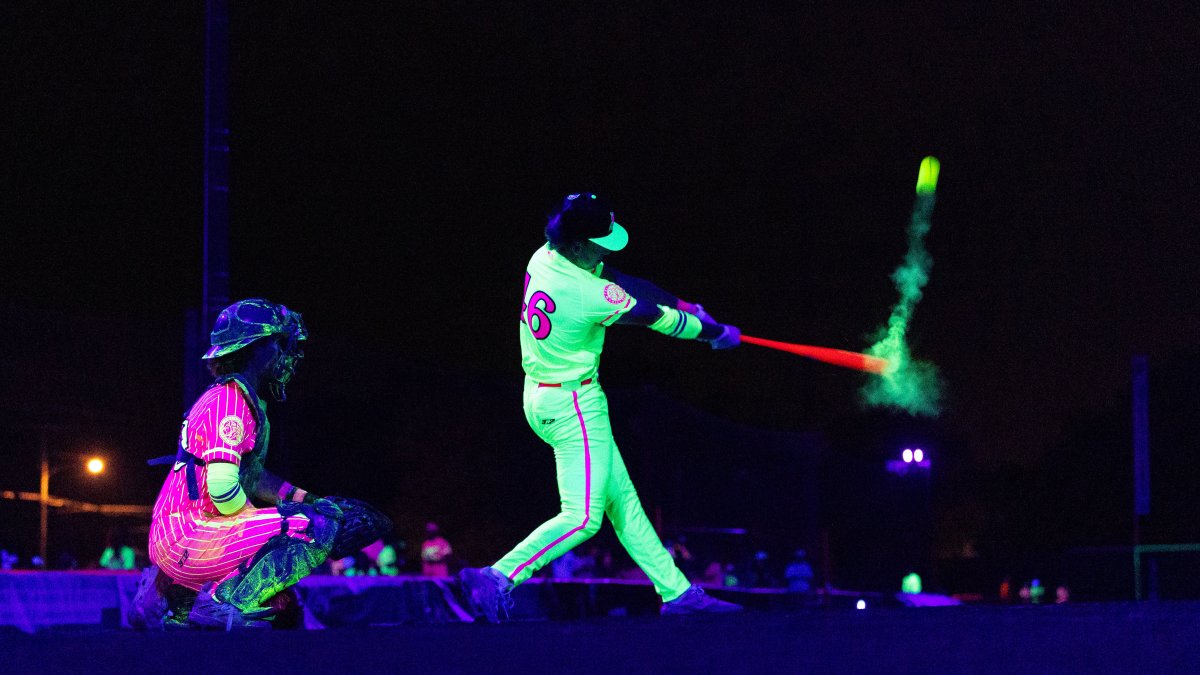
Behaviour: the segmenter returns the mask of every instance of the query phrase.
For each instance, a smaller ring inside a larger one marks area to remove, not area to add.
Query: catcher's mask
[[[300,313],[289,310],[286,306],[273,303],[260,297],[238,301],[221,311],[210,335],[211,348],[201,357],[206,360],[225,356],[243,348],[258,340],[274,336],[281,336],[277,353],[269,365],[270,388],[275,398],[280,401],[286,400],[285,388],[295,371],[296,362],[304,356],[297,342],[307,339],[307,332]]]

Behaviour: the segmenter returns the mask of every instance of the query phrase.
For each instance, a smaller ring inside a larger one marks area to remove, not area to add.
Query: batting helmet
[[[566,197],[558,211],[552,216],[546,229],[547,235],[556,246],[559,241],[567,242],[588,240],[608,250],[618,251],[624,248],[628,241],[628,234],[624,227],[615,222],[612,209],[608,202],[594,193],[572,193]]]

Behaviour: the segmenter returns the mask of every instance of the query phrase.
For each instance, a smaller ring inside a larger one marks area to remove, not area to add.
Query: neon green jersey
[[[637,301],[618,285],[600,277],[603,262],[592,271],[582,269],[546,245],[536,251],[527,266],[521,318],[521,334],[522,366],[527,376],[540,383],[557,383],[579,381],[596,375],[606,329],[634,307]]]

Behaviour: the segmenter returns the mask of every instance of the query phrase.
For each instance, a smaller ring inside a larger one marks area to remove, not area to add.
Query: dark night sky
[[[933,153],[944,167],[929,246],[935,267],[910,335],[914,353],[937,364],[948,384],[946,414],[918,429],[949,444],[961,480],[1006,463],[1038,467],[1070,419],[1119,409],[1134,352],[1161,359],[1195,344],[1200,325],[1198,293],[1197,73],[1200,14],[1190,3],[1058,7],[944,2],[883,10],[701,1],[680,8],[472,3],[232,3],[232,294],[264,294],[301,310],[311,326],[313,369],[323,340],[488,377],[519,378],[516,317],[522,267],[539,240],[544,216],[563,193],[585,186],[612,195],[632,242],[611,264],[657,282],[754,335],[854,350],[864,349],[896,299],[888,276],[902,256],[918,161]],[[6,235],[0,247],[0,287],[6,307],[173,327],[200,298],[203,3],[20,4],[0,10],[14,37],[5,85],[2,166]],[[721,416],[770,428],[831,430],[856,423],[860,375],[750,347],[719,355],[642,332],[613,330],[602,363],[610,384],[648,383]],[[178,391],[178,366],[140,386]],[[87,378],[121,378],[122,366],[107,358]],[[418,392],[395,391],[397,406]]]

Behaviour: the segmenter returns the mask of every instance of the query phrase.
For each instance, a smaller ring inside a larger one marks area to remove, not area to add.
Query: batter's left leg
[[[601,526],[606,502],[606,487],[609,479],[611,432],[605,396],[598,386],[582,392],[543,389],[534,403],[536,414],[530,415],[532,427],[535,419],[553,420],[534,429],[553,448],[562,512],[540,526],[524,540],[492,566],[518,586],[535,572],[595,534]]]
[[[659,538],[644,511],[618,449],[613,445],[612,450],[612,462],[608,486],[606,510],[618,538],[633,560],[647,575],[664,602],[668,602],[682,595],[690,587],[690,583],[676,565]]]

